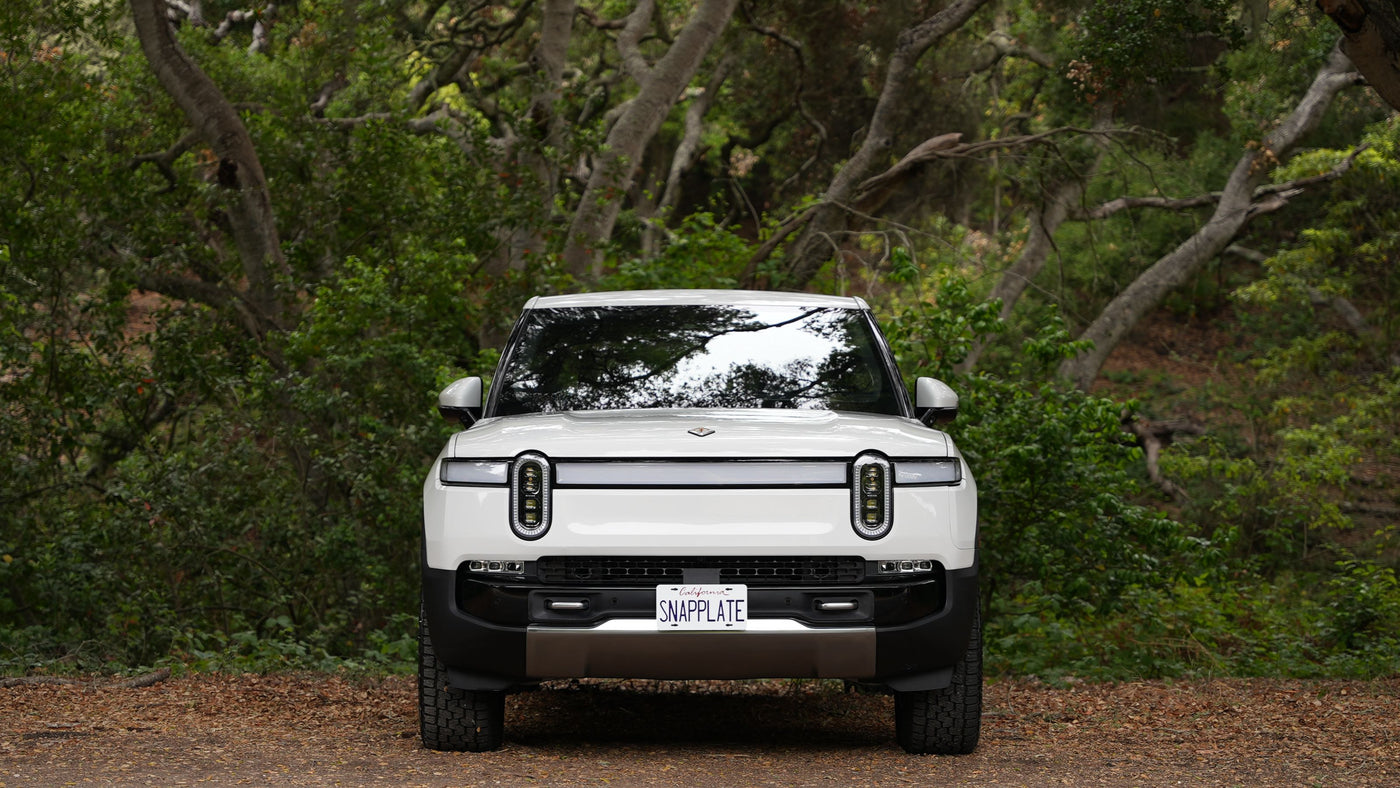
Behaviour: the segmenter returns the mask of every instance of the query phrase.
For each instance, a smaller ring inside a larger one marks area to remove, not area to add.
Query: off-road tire
[[[896,739],[907,752],[915,754],[959,755],[973,752],[980,737],[982,696],[982,651],[980,613],[975,613],[966,653],[955,667],[950,685],[940,690],[895,692]]]
[[[503,742],[505,693],[501,691],[468,691],[448,687],[447,669],[437,660],[424,616],[420,614],[418,683],[421,739],[425,748],[442,751],[467,751],[478,752],[496,750]]]

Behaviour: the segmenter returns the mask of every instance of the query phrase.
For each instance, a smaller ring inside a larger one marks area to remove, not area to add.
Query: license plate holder
[[[748,607],[747,586],[743,584],[679,584],[656,586],[656,622],[658,631],[743,631],[748,620]]]

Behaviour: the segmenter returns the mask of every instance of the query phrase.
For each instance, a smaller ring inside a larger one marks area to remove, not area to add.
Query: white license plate
[[[663,585],[656,588],[656,620],[658,630],[693,630],[732,631],[745,629],[748,618],[747,586],[740,584],[715,584],[711,585]]]

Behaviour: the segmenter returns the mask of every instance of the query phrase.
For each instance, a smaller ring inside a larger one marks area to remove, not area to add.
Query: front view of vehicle
[[[860,299],[741,291],[648,291],[533,298],[516,324],[485,402],[480,379],[462,379],[440,394],[439,409],[466,428],[448,441],[425,482],[420,697],[424,744],[435,749],[491,750],[503,740],[505,695],[547,679],[596,677],[669,679],[832,678],[880,686],[895,692],[897,738],[911,752],[963,753],[975,748],[980,726],[981,648],[978,612],[975,481],[949,436],[931,425],[956,413],[957,396],[938,380],[919,379],[912,403],[870,311]]]

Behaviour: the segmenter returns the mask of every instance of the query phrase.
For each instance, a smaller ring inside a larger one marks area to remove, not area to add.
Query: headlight
[[[961,462],[955,457],[914,461],[896,461],[895,466],[895,483],[901,485],[955,485],[962,481],[962,471]]]
[[[463,459],[444,459],[440,465],[439,479],[443,484],[454,485],[505,485],[508,481],[510,462]]]
[[[522,539],[533,540],[542,537],[550,526],[550,503],[552,486],[549,461],[542,454],[526,453],[516,458],[511,476],[511,496],[512,508],[511,527],[515,534]]]
[[[882,457],[874,454],[866,454],[856,458],[852,468],[852,525],[857,534],[863,538],[872,540],[881,538],[888,534],[893,522],[893,502],[890,463]]]

